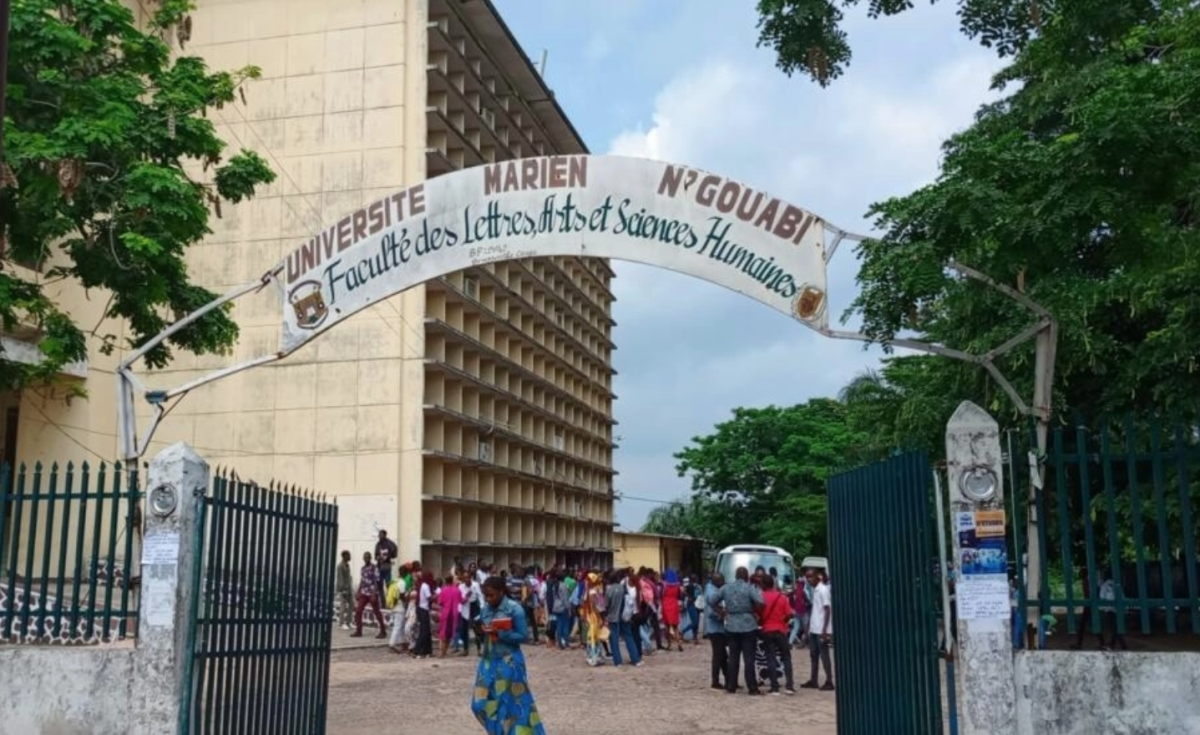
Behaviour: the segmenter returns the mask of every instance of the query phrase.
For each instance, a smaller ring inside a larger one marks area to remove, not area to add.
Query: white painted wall
[[[1188,735],[1200,733],[1200,653],[1166,653],[1018,651],[1016,657],[1017,710],[1019,735]]]

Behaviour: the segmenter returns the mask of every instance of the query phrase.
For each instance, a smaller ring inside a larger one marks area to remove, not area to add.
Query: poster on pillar
[[[530,158],[480,166],[447,174],[396,192],[338,219],[288,253],[272,272],[282,294],[283,352],[288,354],[355,313],[420,283],[460,270],[499,261],[548,256],[584,256],[638,262],[686,273],[745,294],[815,329],[827,328],[825,247],[826,223],[814,214],[734,180],[679,165],[628,157],[579,155]]]
[[[982,620],[1007,619],[1010,614],[1010,591],[1006,537],[1006,519],[1004,510],[980,510],[976,511],[961,511],[955,514],[955,522],[959,553],[959,578],[955,589],[959,618],[966,620]]]

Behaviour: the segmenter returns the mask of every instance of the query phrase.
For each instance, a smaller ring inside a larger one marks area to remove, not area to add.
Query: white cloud
[[[649,121],[615,135],[609,153],[673,161],[736,177],[816,212],[842,227],[863,232],[870,227],[861,217],[872,202],[909,191],[937,176],[942,140],[969,124],[978,105],[987,98],[990,75],[1000,66],[987,52],[969,48],[926,69],[908,69],[906,77],[864,64],[871,73],[850,73],[826,91],[801,79],[790,80],[759,56],[713,58],[681,71],[657,93]],[[618,488],[627,495],[667,500],[689,492],[688,481],[674,476],[672,454],[741,405],[787,405],[818,396],[832,396],[858,372],[878,362],[879,350],[863,351],[862,344],[827,340],[740,296],[689,277],[624,263],[617,265],[615,318],[618,322],[616,364],[621,373],[616,379],[618,432],[625,438],[617,455]],[[830,266],[829,284],[835,318],[854,296],[856,264],[847,247]],[[654,504],[632,500],[619,506],[618,520],[635,528]]]

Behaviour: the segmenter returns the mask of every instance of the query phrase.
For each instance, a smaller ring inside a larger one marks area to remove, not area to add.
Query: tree
[[[718,545],[752,541],[782,546],[802,555],[825,546],[825,483],[831,471],[852,461],[866,437],[848,426],[845,406],[836,400],[820,398],[793,407],[737,408],[731,420],[718,424],[712,434],[696,438],[676,455],[679,476],[690,476],[697,497],[675,509],[663,509],[654,522],[687,528],[689,534],[703,537]]]
[[[830,469],[846,462],[846,451],[857,439],[846,426],[843,406],[834,400],[821,398],[791,407],[735,408],[732,420],[718,424],[713,434],[693,438],[691,444],[675,455],[679,476],[691,475],[693,489],[714,500],[731,500],[751,505],[787,495],[822,492]]]
[[[1200,13],[1191,2],[1169,1],[1077,5],[1070,2],[1048,4],[1040,31],[1020,47],[1012,64],[996,77],[997,86],[1017,88],[1003,100],[980,110],[975,124],[946,143],[942,174],[933,185],[872,207],[883,237],[862,243],[861,292],[851,308],[863,318],[865,332],[882,342],[903,331],[980,353],[1004,341],[1026,319],[1009,300],[951,275],[941,265],[954,258],[1025,292],[1052,312],[1061,323],[1056,407],[1094,416],[1151,408],[1194,415],[1200,406],[1200,246],[1200,97],[1194,93],[1200,73]],[[989,389],[980,371],[941,363],[930,370],[943,376],[927,385],[944,394],[950,384],[976,400]],[[1033,357],[1029,349],[1014,352],[1003,367],[1027,395]]]
[[[674,501],[652,510],[641,528],[641,532],[677,536],[689,536],[702,539],[712,546],[721,547],[734,543],[745,534],[751,532],[752,526],[729,512],[726,506],[702,496],[693,496],[686,501]]]
[[[1060,325],[1054,412],[1090,416],[1151,409],[1187,414],[1200,413],[1200,311],[1198,237],[1200,215],[1200,99],[1194,94],[1199,62],[1200,9],[1185,0],[961,0],[962,30],[1012,61],[993,81],[1008,96],[979,110],[975,124],[946,143],[941,176],[934,184],[869,209],[883,235],[861,244],[860,293],[847,316],[862,317],[864,332],[880,343],[903,334],[981,354],[1005,342],[1027,324],[1030,316],[1008,298],[949,272],[943,265],[955,259],[1025,293],[1052,312]],[[838,77],[851,57],[840,14],[857,0],[763,0],[759,3],[761,43],[774,47],[784,72],[807,72],[823,85]],[[1009,422],[1019,419],[1016,410],[979,368],[942,359],[902,358],[885,371],[892,388],[903,384],[903,400],[888,404],[911,413],[923,443],[929,434],[928,417],[945,402],[971,398]],[[1033,349],[1029,343],[996,362],[1024,396],[1032,393]],[[869,15],[891,15],[911,8],[909,0],[872,0]]]
[[[1014,56],[1050,25],[1063,22],[1070,27],[1069,32],[1085,42],[1077,48],[1082,51],[1087,45],[1086,39],[1095,34],[1104,37],[1161,4],[1152,0],[1115,0],[1099,3],[1094,0],[958,0],[961,31],[986,47],[995,49],[1002,58]],[[850,62],[852,54],[847,34],[841,27],[845,9],[861,5],[860,0],[758,0],[760,44],[776,51],[778,67],[789,76],[797,72],[805,73],[824,87],[842,75]],[[869,0],[867,13],[872,18],[895,15],[914,8],[913,0]]]
[[[212,74],[198,57],[173,57],[166,39],[173,30],[182,46],[190,33],[189,0],[161,0],[143,32],[131,12],[120,0],[16,0],[12,7],[4,168],[0,183],[0,246],[0,319],[6,332],[32,326],[44,359],[36,367],[0,358],[0,381],[9,388],[53,380],[64,364],[87,357],[87,339],[98,338],[102,352],[141,344],[180,317],[211,301],[216,295],[190,281],[184,257],[187,248],[208,236],[210,210],[219,214],[222,201],[238,203],[275,178],[264,159],[247,150],[225,158],[225,146],[205,112],[235,102],[245,80],[259,76],[257,67]],[[125,346],[61,310],[47,293],[46,285],[66,279],[111,293],[103,316],[123,319],[131,335]],[[227,351],[236,341],[237,327],[226,310],[216,310],[147,354],[147,363],[158,368],[170,361],[173,347],[198,353]],[[211,182],[196,181],[187,165],[211,172]],[[36,278],[14,264],[42,270]]]

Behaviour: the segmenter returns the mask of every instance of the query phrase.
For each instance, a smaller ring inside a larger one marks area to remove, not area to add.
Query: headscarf
[[[672,584],[679,584],[679,579],[677,574],[674,569],[668,569],[664,575],[664,579],[665,583]]]

